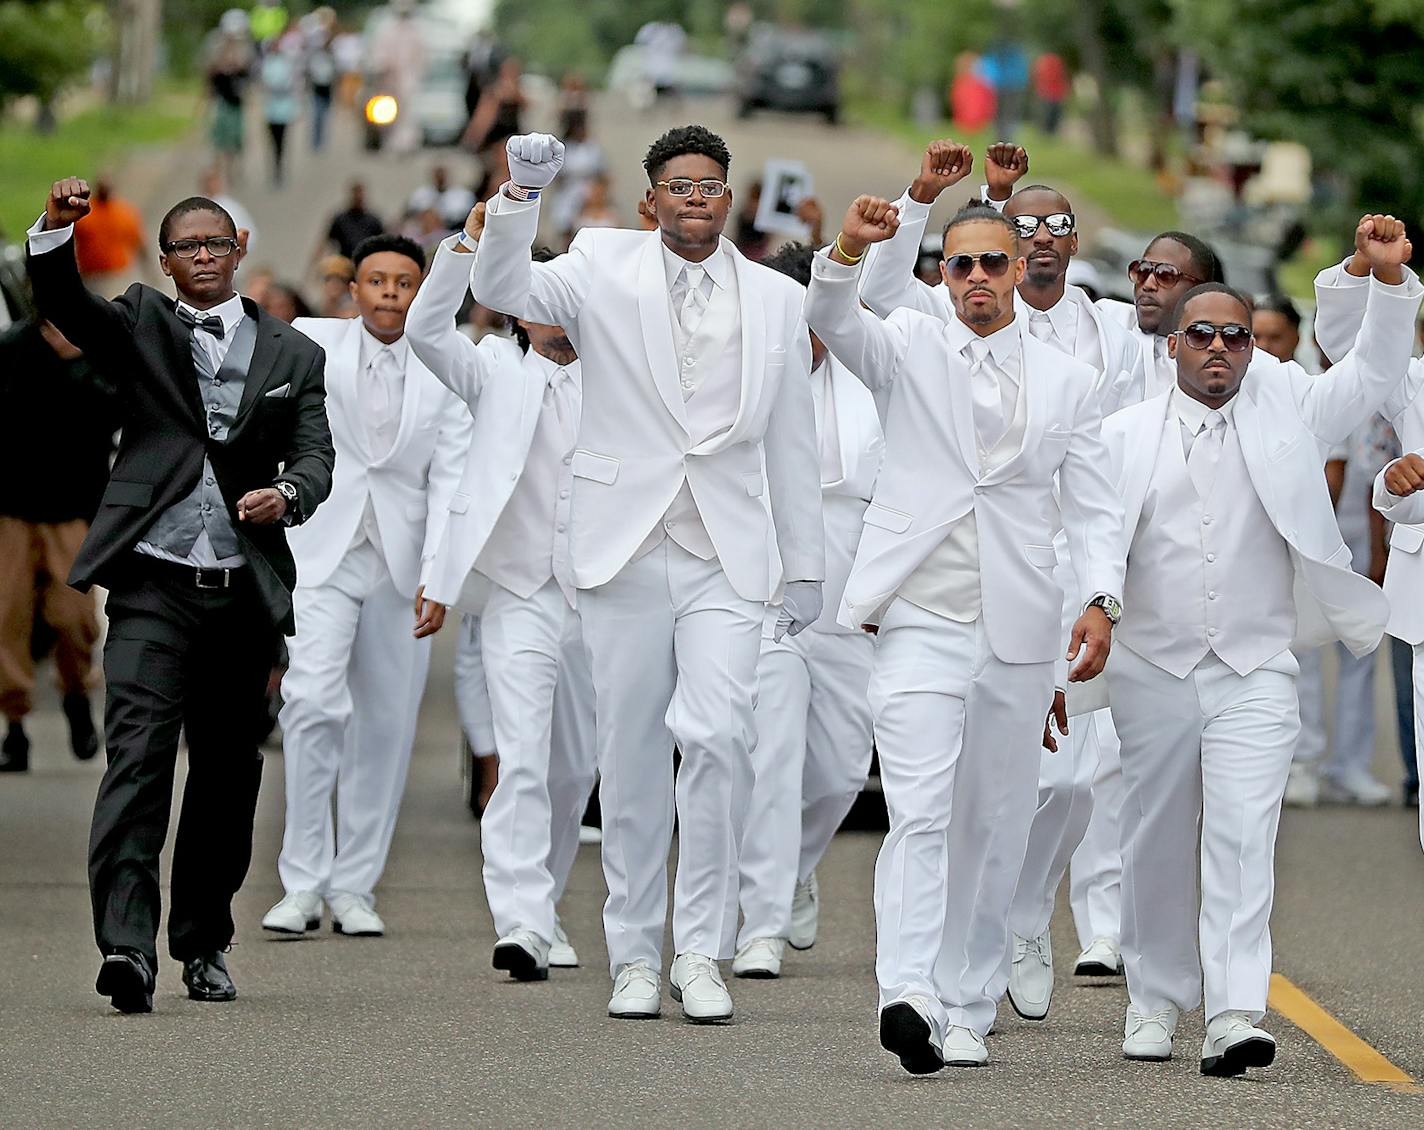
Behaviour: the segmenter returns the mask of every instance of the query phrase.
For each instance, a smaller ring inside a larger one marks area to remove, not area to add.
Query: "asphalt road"
[[[514,985],[488,966],[493,934],[480,883],[477,827],[462,804],[456,769],[457,726],[451,697],[450,636],[439,642],[403,812],[378,903],[391,931],[385,939],[348,939],[325,932],[294,943],[263,935],[257,923],[280,892],[275,870],[282,815],[281,750],[269,751],[251,876],[235,907],[240,932],[229,960],[241,997],[223,1006],[188,1002],[171,962],[162,968],[154,1015],[122,1017],[91,991],[97,960],[90,937],[84,861],[88,819],[100,766],[73,762],[52,692],[32,720],[33,772],[0,780],[0,1127],[73,1126],[806,1126],[844,1125],[1418,1127],[1424,1120],[1424,1097],[1363,1084],[1311,1038],[1274,1012],[1265,1023],[1281,1040],[1277,1065],[1242,1081],[1205,1080],[1196,1071],[1201,1016],[1184,1019],[1175,1062],[1161,1066],[1125,1063],[1118,1054],[1125,997],[1120,981],[1074,983],[1061,972],[1049,1020],[1031,1026],[1002,1009],[989,1068],[911,1079],[876,1044],[871,901],[875,835],[842,834],[822,866],[822,939],[810,953],[790,956],[780,982],[732,982],[738,1016],[729,1027],[690,1027],[670,1002],[660,1022],[612,1022],[603,1014],[609,986],[598,915],[604,893],[596,849],[582,848],[562,911],[585,965],[542,984]],[[1277,969],[1416,1080],[1424,1078],[1424,867],[1412,812],[1288,811],[1280,837],[1274,934]],[[772,117],[739,124],[714,107],[696,115],[726,131],[744,171],[771,155],[807,155],[826,201],[903,187],[914,157],[891,140]],[[299,154],[292,186],[280,193],[243,193],[274,248],[304,260],[341,185],[359,168],[378,203],[412,188],[427,164],[337,153],[317,162]],[[626,199],[637,184],[637,157],[662,120],[605,112],[599,125]],[[177,154],[166,177],[153,177],[152,210],[188,188]],[[1077,950],[1062,910],[1053,927],[1061,967]],[[1382,748],[1380,776],[1393,782],[1397,771]],[[1381,741],[1394,732],[1381,700]]]

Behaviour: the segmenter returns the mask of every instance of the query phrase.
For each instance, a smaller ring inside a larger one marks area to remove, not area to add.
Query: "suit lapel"
[[[279,323],[249,299],[242,299],[246,313],[256,319],[257,336],[252,359],[249,365],[239,406],[232,429],[236,430],[262,393],[266,391],[279,355]]]
[[[1278,509],[1270,472],[1270,464],[1266,452],[1265,421],[1252,391],[1251,381],[1245,381],[1239,390],[1232,412],[1232,426],[1235,428],[1249,476],[1265,510],[1273,522],[1277,522]]]
[[[977,479],[979,475],[979,464],[973,412],[972,392],[970,385],[970,366],[946,339],[947,371],[944,384],[949,416],[959,454],[971,477]]]
[[[688,432],[686,411],[679,381],[677,352],[671,325],[671,314],[666,276],[663,265],[660,238],[651,234],[645,243],[637,268],[637,298],[644,345],[653,382],[666,407],[684,431]]]
[[[359,410],[360,356],[360,319],[349,319],[329,354],[325,377],[328,392],[327,407],[334,433],[349,441],[358,453],[362,462],[369,464],[371,460],[369,438]]]
[[[1130,547],[1135,534],[1162,442],[1170,400],[1170,392],[1153,399],[1153,408],[1144,415],[1145,425],[1128,431],[1126,438],[1128,446],[1124,452],[1123,465],[1118,485],[1124,504],[1124,529],[1126,546]]]
[[[736,418],[728,434],[735,435],[749,405],[758,403],[765,379],[766,353],[766,313],[760,294],[756,292],[756,282],[746,260],[724,236],[721,243],[738,283],[742,345],[741,397]]]
[[[192,356],[191,330],[176,315],[176,301],[168,299],[169,316],[168,323],[170,342],[176,361],[176,366],[173,373],[175,386],[174,390],[191,413],[194,423],[206,434],[206,416],[204,406],[199,392],[197,371]]]

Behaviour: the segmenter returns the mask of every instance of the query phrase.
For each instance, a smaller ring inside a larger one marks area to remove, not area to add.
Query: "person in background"
[[[301,20],[305,47],[305,77],[310,97],[311,117],[311,147],[314,153],[321,151],[325,144],[328,120],[338,74],[338,70],[333,47],[336,31],[335,12],[329,7],[320,7]]]
[[[583,202],[570,230],[566,234],[569,241],[582,228],[620,227],[620,216],[612,201],[611,181],[607,173],[598,173],[588,180]]]
[[[289,324],[299,317],[311,317],[311,309],[296,289],[285,283],[274,281],[266,287],[260,304],[269,315]]]
[[[263,114],[271,144],[273,187],[280,189],[285,183],[285,158],[287,130],[299,115],[299,96],[303,79],[301,68],[302,43],[299,35],[294,32],[283,36],[265,54],[260,65],[259,75],[264,97]]]
[[[448,167],[442,164],[432,167],[429,181],[414,190],[407,201],[407,214],[417,214],[433,208],[447,232],[459,229],[476,201],[472,190],[451,183]]]
[[[145,244],[140,213],[135,206],[115,193],[111,174],[101,173],[95,181],[90,213],[75,228],[75,252],[81,275],[91,289],[103,293],[124,284]]]
[[[207,92],[211,108],[210,138],[216,165],[226,179],[231,180],[244,148],[243,94],[256,59],[251,38],[247,13],[235,8],[225,12],[207,46],[206,73]]]
[[[320,281],[317,316],[347,318],[355,316],[356,308],[350,293],[350,285],[355,279],[354,265],[350,259],[340,255],[328,255],[319,260],[317,267],[317,275]]]
[[[55,635],[55,663],[73,754],[82,761],[94,757],[99,748],[88,695],[93,681],[93,648],[99,636],[93,593],[71,589],[66,581],[107,482],[115,428],[116,390],[49,321],[24,321],[0,331],[0,420],[6,421],[0,452],[0,706],[9,726],[0,751],[0,772],[26,772],[31,744],[22,722],[31,710],[35,676],[31,634],[37,619]]]
[[[568,146],[570,135],[579,134],[586,137],[588,132],[589,92],[587,82],[580,71],[568,71],[561,79],[558,100],[560,135]]]
[[[200,194],[216,203],[230,214],[239,231],[247,233],[245,248],[245,253],[251,255],[255,253],[258,233],[249,211],[235,198],[226,191],[226,183],[220,168],[215,165],[204,171],[199,183]]]
[[[422,142],[418,113],[414,112],[427,62],[427,53],[423,34],[417,21],[415,0],[395,0],[393,17],[381,24],[370,46],[370,59],[372,67],[394,96],[401,111],[389,133],[387,143],[392,151],[398,154],[414,153]]]
[[[559,190],[551,200],[551,213],[554,229],[570,238],[577,229],[577,218],[586,201],[593,178],[607,172],[607,163],[603,149],[589,134],[587,113],[572,115],[572,131],[565,136],[565,166],[561,173]]]
[[[986,128],[995,116],[996,102],[993,88],[978,71],[979,58],[973,52],[963,52],[955,58],[955,73],[948,93],[950,115],[957,133],[976,133]]]
[[[1051,137],[1057,134],[1061,124],[1064,106],[1071,90],[1070,76],[1066,64],[1061,56],[1053,52],[1045,52],[1038,55],[1032,66],[1032,85],[1041,113],[1042,129]]]
[[[313,262],[333,249],[342,256],[351,259],[357,246],[366,239],[385,232],[385,226],[381,219],[367,209],[365,185],[359,181],[352,181],[346,208],[334,215],[326,231],[318,242],[312,256]]]
[[[473,117],[485,88],[493,81],[508,54],[489,28],[482,28],[476,34],[465,54],[464,65],[467,78],[465,105],[467,118]]]
[[[737,209],[733,223],[733,241],[739,251],[750,260],[760,260],[768,251],[769,237],[756,227],[756,219],[764,186],[763,181],[759,178],[749,183],[745,200]]]
[[[482,93],[479,103],[468,124],[464,140],[468,148],[482,154],[494,148],[502,149],[508,138],[520,132],[522,114],[528,102],[522,91],[522,61],[516,57],[508,57],[501,63],[496,77]]]

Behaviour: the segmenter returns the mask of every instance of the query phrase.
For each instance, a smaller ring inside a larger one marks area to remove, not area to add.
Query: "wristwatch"
[[[299,501],[299,493],[295,484],[285,480],[276,480],[272,485],[283,497],[286,502],[286,509],[281,520],[283,525],[290,526],[298,524],[301,520]]]
[[[1097,607],[1102,609],[1110,622],[1115,626],[1119,623],[1123,611],[1121,603],[1117,598],[1105,593],[1098,593],[1086,603],[1085,608]]]

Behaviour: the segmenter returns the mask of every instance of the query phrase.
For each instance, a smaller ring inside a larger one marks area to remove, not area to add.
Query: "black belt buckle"
[[[223,568],[198,568],[194,570],[196,588],[204,590],[222,590],[230,587],[232,570]]]

